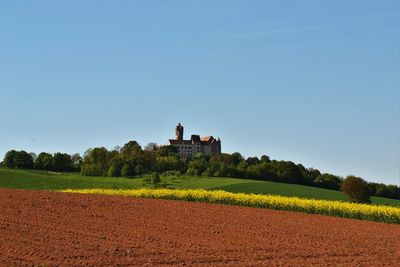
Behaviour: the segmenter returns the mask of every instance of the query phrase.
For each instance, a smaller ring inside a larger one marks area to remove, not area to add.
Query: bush
[[[152,182],[153,186],[157,186],[161,183],[161,179],[159,173],[155,172],[154,174],[153,172],[152,178]]]
[[[161,181],[160,174],[156,172],[153,172],[155,173],[148,174],[144,176],[143,181],[143,185],[145,186],[149,184],[154,188],[157,188],[161,187]]]
[[[353,176],[348,176],[343,182],[340,189],[348,197],[351,202],[362,203],[370,203],[370,194],[368,186],[366,182],[361,178]]]

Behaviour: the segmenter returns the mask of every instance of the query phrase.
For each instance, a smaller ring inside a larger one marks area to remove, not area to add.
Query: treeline
[[[2,167],[5,167],[13,169],[31,169],[52,171],[61,172],[79,172],[81,167],[82,157],[78,154],[71,155],[64,153],[56,153],[52,154],[43,152],[38,155],[34,153],[28,153],[25,151],[19,151],[11,150],[6,153],[3,162],[1,163]]]
[[[185,173],[187,169],[187,162],[179,157],[176,148],[172,146],[166,146],[158,147],[154,145],[147,146],[147,149],[143,150],[139,144],[135,141],[130,141],[121,148],[117,148],[110,151],[103,147],[90,149],[85,152],[81,168],[81,174],[89,176],[132,177],[155,172],[159,173],[172,172],[179,174]]]
[[[154,144],[147,145],[144,149],[135,141],[130,141],[122,147],[109,150],[103,147],[88,149],[81,158],[78,154],[70,155],[63,153],[41,153],[37,156],[23,151],[8,151],[1,166],[12,168],[19,168],[58,171],[75,171],[87,176],[136,177],[151,173],[170,175],[184,175],[182,174],[201,176],[243,178],[263,180],[306,185],[330,189],[339,190],[343,182],[343,178],[332,174],[322,173],[318,169],[306,168],[300,164],[296,164],[290,161],[284,161],[272,160],[267,156],[245,158],[240,153],[207,155],[200,153],[195,155],[190,159],[179,158],[176,146],[158,146]],[[399,186],[374,183],[367,183],[370,194],[376,196],[400,199],[400,190]]]

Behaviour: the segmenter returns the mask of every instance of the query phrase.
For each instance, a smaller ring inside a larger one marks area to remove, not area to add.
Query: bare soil
[[[400,266],[400,225],[395,225],[281,211],[200,203],[128,198],[129,197],[71,194],[40,191],[8,190],[0,189],[0,266],[163,266],[175,265],[198,266],[311,266]]]

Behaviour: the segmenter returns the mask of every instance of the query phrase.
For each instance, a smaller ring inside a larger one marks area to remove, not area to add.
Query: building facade
[[[217,153],[221,153],[221,142],[220,138],[216,139],[213,136],[201,137],[198,135],[191,135],[190,140],[184,140],[184,127],[179,123],[176,127],[175,131],[176,139],[170,139],[169,144],[178,148],[178,153],[181,157],[185,158],[189,158],[198,153],[210,154]]]

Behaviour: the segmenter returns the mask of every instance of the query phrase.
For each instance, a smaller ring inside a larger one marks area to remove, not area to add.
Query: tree
[[[36,159],[37,161],[37,156],[34,152],[30,152],[32,153],[28,153],[30,154],[32,158],[34,163],[35,163]]]
[[[172,156],[177,156],[178,152],[178,148],[174,146],[170,145],[165,145],[167,146],[163,146],[159,147],[158,152],[159,156],[163,157]]]
[[[58,153],[60,152],[53,154],[53,162],[52,167],[54,171],[71,171],[73,168],[72,164],[73,165],[71,156],[69,154],[63,153]]]
[[[368,186],[366,182],[361,178],[354,176],[348,176],[343,182],[340,189],[348,197],[351,202],[364,203],[370,203],[370,195]]]
[[[182,163],[180,160],[178,156],[161,156],[156,158],[156,163],[157,171],[161,173],[168,171],[177,171],[181,170]]]
[[[284,182],[302,183],[302,175],[300,170],[298,166],[297,165],[290,161],[278,161],[275,165],[277,170],[277,174],[280,179]]]
[[[25,151],[20,151],[17,155],[16,161],[16,165],[18,168],[29,169],[33,169],[34,165],[33,156]]]
[[[316,169],[312,168],[307,168],[307,169],[302,165],[300,164],[298,165],[302,173],[302,174],[305,184],[309,185],[313,185],[317,177],[321,175],[320,171]],[[339,186],[338,188],[335,189],[339,189]]]
[[[270,163],[264,162],[253,165],[249,165],[247,169],[247,174],[248,178],[258,179],[267,180],[275,180],[277,176],[276,177],[276,172],[273,165]]]
[[[195,156],[195,158],[189,162],[188,171],[187,169],[187,174],[191,175],[195,175],[197,176],[203,174],[203,172],[207,169],[208,163],[204,155],[199,154],[198,156]]]
[[[158,146],[157,143],[151,142],[147,144],[144,148],[144,150],[149,151],[156,151],[158,150]]]
[[[142,150],[140,144],[135,141],[130,141],[124,145],[121,149],[120,153],[121,153],[123,157],[127,158],[133,156],[138,153],[140,153]]]
[[[233,165],[236,167],[243,159],[243,157],[240,153],[236,152],[230,155],[228,154],[225,155],[229,155],[229,162],[225,161],[226,164]]]
[[[246,163],[249,165],[254,165],[258,164],[260,160],[259,161],[258,157],[250,157],[246,159]]]
[[[110,154],[106,148],[102,147],[98,148],[87,150],[85,153],[81,168],[81,173],[82,175],[91,176],[103,176],[107,175],[107,170],[108,172],[110,162],[111,162],[110,158]]]
[[[123,166],[123,162],[121,160],[117,159],[113,159],[111,163],[110,167],[108,171],[108,176],[113,177],[117,177],[121,176],[121,171]]]
[[[18,151],[12,150],[11,150],[6,153],[3,161],[2,164],[3,167],[10,168],[12,169],[16,167],[15,164],[15,160],[17,152]]]
[[[320,175],[314,180],[314,184],[319,187],[337,190],[339,190],[342,183],[342,178],[339,177],[331,174],[330,174],[325,173]]]
[[[370,190],[374,185],[375,189],[375,192],[373,192],[376,196],[385,197],[387,198],[400,199],[400,189],[399,187],[395,185],[391,185],[379,184],[369,183]]]
[[[131,164],[128,162],[126,162],[122,167],[121,171],[121,175],[124,177],[130,177],[135,175],[136,171],[135,172],[135,167]]]
[[[12,150],[7,152],[4,158],[3,162],[3,166],[9,168],[10,168],[33,169],[34,165],[34,163],[32,155],[31,155],[25,151],[18,151]]]
[[[266,162],[266,163],[270,162],[270,158],[268,156],[264,155],[262,155],[260,159],[260,162]]]
[[[247,170],[248,166],[247,162],[243,160],[244,161],[242,161],[238,164],[237,169],[240,174],[239,178],[246,178],[247,176]]]
[[[80,171],[82,162],[83,160],[79,153],[76,153],[71,156],[72,164],[72,166],[75,172],[76,171]]]
[[[38,156],[35,162],[35,169],[40,170],[52,170],[53,158],[53,157],[51,154],[43,152],[41,152]]]

